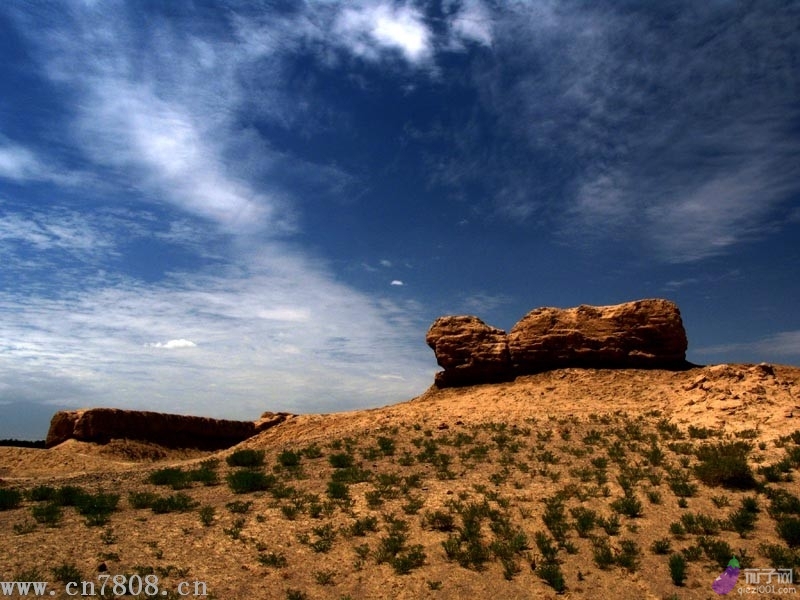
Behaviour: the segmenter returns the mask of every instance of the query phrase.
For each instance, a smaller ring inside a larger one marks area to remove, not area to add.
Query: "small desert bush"
[[[33,517],[38,523],[48,525],[46,526],[54,527],[61,521],[63,514],[61,507],[54,503],[50,502],[47,503],[31,507],[31,512]]]
[[[671,542],[669,538],[662,538],[654,541],[651,546],[651,550],[654,554],[663,555],[669,554],[671,550]]]
[[[776,525],[776,529],[778,534],[790,548],[796,548],[800,547],[800,518],[793,516],[788,516],[780,519]]]
[[[619,498],[611,503],[611,508],[616,512],[632,518],[642,517],[643,509],[641,501],[634,494],[626,494],[623,498]]]
[[[79,513],[87,518],[86,524],[92,526],[98,526],[105,525],[108,521],[110,514],[116,511],[120,495],[100,491],[94,494],[89,493],[85,493],[78,499],[76,507]]]
[[[718,520],[702,513],[693,513],[689,512],[681,515],[681,522],[687,532],[694,535],[715,535],[719,533],[720,528],[720,524]]]
[[[536,572],[540,577],[558,593],[564,592],[566,588],[566,582],[560,566],[557,562],[544,562],[537,567]]]
[[[52,569],[53,577],[57,580],[63,583],[79,583],[84,578],[74,563],[62,563],[62,564]]]
[[[285,468],[294,469],[300,466],[301,458],[301,454],[287,449],[278,454],[277,460],[279,465]]]
[[[128,501],[132,508],[137,509],[142,509],[151,508],[153,504],[159,497],[159,495],[152,492],[146,491],[137,492],[136,491],[129,492]]]
[[[336,469],[344,469],[353,466],[354,462],[353,456],[349,454],[345,453],[338,453],[329,455],[328,459],[330,465]]]
[[[49,501],[53,501],[57,494],[57,489],[48,485],[40,485],[28,490],[27,495],[30,500],[36,502]]]
[[[166,485],[170,486],[174,490],[184,489],[190,486],[190,481],[188,473],[179,468],[171,467],[166,467],[153,472],[148,476],[148,481],[157,486]]]
[[[244,514],[250,511],[253,503],[250,501],[245,502],[243,501],[233,501],[226,504],[226,508],[232,513],[239,514]]]
[[[453,514],[442,510],[437,510],[426,513],[423,520],[423,526],[436,531],[449,532],[455,530],[455,518]]]
[[[270,552],[268,553],[260,553],[258,557],[259,563],[268,567],[279,568],[283,568],[288,565],[288,561],[286,557],[283,553]]]
[[[670,574],[673,584],[677,586],[683,586],[687,576],[686,571],[687,563],[686,565],[686,560],[682,554],[678,553],[673,553],[669,559],[669,566]]]
[[[199,515],[201,522],[205,527],[209,527],[213,524],[215,513],[214,506],[206,505],[199,509]]]
[[[8,510],[17,508],[21,504],[23,496],[19,490],[0,488],[0,510]]]
[[[747,461],[747,456],[751,448],[750,443],[739,441],[734,442],[723,442],[715,444],[702,446],[696,451],[696,455],[700,462],[695,467],[695,473],[702,482],[710,486],[721,486],[736,489],[751,489],[757,486],[751,469]]]
[[[263,466],[265,454],[264,450],[246,449],[241,449],[233,452],[226,460],[227,464],[232,467],[236,467],[255,468]]]
[[[597,514],[595,511],[582,507],[571,508],[570,512],[575,519],[574,525],[579,537],[586,538],[595,526],[597,518]]]
[[[227,479],[228,484],[233,492],[239,494],[260,491],[265,491],[274,486],[277,480],[274,475],[268,475],[260,472],[247,469],[239,469],[228,474]]]
[[[198,503],[191,498],[187,493],[179,492],[170,496],[157,498],[151,505],[151,510],[157,514],[161,514],[175,512],[188,512],[197,507]]]

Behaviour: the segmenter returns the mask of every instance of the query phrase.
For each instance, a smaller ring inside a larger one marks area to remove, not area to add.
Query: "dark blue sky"
[[[256,418],[263,410],[331,411],[392,403],[422,393],[438,367],[423,338],[430,321],[444,313],[469,313],[507,330],[532,307],[614,303],[645,297],[670,297],[682,308],[692,362],[800,362],[800,5],[795,2],[623,2],[517,1],[123,2],[8,2],[0,10],[0,437],[41,437],[56,408],[105,405],[240,418]]]

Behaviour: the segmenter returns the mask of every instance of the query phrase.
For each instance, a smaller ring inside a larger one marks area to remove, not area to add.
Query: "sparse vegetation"
[[[410,421],[391,428],[381,423],[367,432],[356,431],[316,443],[288,437],[263,449],[232,450],[226,461],[200,461],[195,454],[178,464],[151,463],[118,475],[112,487],[105,478],[79,475],[60,486],[51,480],[33,480],[29,489],[0,488],[0,503],[9,498],[3,516],[15,543],[30,546],[42,536],[86,536],[94,550],[62,565],[85,569],[102,560],[113,573],[163,574],[171,586],[181,560],[214,544],[235,548],[242,570],[283,584],[276,593],[298,598],[325,595],[342,599],[350,581],[372,577],[371,568],[423,589],[432,597],[450,597],[458,587],[450,583],[475,571],[500,580],[509,597],[566,592],[582,597],[592,592],[591,581],[628,577],[622,571],[641,572],[640,578],[658,598],[688,593],[726,564],[734,553],[745,566],[754,554],[771,567],[800,569],[800,501],[790,479],[796,475],[797,442],[789,435],[750,456],[760,438],[700,427],[687,431],[658,415],[641,417],[611,412],[592,416],[533,417],[516,425],[498,422],[434,425]],[[130,532],[129,522],[152,533],[153,546]],[[83,523],[110,521],[114,530],[87,530]],[[756,473],[750,468],[763,451],[765,459]],[[228,485],[206,489],[221,480]],[[118,493],[127,500],[118,508]],[[140,556],[157,561],[150,566]]]

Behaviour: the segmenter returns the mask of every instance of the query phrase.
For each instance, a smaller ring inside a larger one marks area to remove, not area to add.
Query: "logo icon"
[[[734,556],[729,562],[724,572],[717,577],[712,584],[712,590],[717,594],[722,595],[726,595],[733,590],[737,582],[740,572],[740,564]]]

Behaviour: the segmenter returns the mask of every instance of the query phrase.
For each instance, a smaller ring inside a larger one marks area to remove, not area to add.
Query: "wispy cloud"
[[[390,283],[391,286],[401,287],[405,285],[405,283],[401,280],[394,279],[396,280],[392,280]]]
[[[749,342],[724,344],[702,347],[693,351],[699,355],[721,355],[740,356],[744,354],[755,354],[759,360],[769,360],[769,357],[800,358],[800,330],[792,330],[790,331],[779,332],[755,341]]]
[[[482,0],[449,0],[444,3],[446,10],[452,11],[449,17],[449,25],[452,36],[451,40],[455,47],[460,47],[466,42],[471,42],[490,47],[493,40],[493,17],[490,10]]]
[[[629,10],[615,3],[582,4],[543,2],[510,4],[493,12],[493,50],[498,60],[476,74],[483,108],[496,116],[505,136],[524,139],[532,153],[527,158],[535,178],[506,168],[508,147],[487,148],[479,131],[461,164],[479,156],[482,176],[496,181],[491,196],[498,213],[521,223],[544,218],[554,225],[563,240],[571,244],[618,242],[633,244],[654,258],[675,263],[696,261],[732,251],[736,246],[770,234],[788,220],[789,200],[800,188],[794,165],[800,144],[790,133],[798,116],[796,69],[791,30],[792,10],[786,3],[769,10],[761,5],[709,4],[699,11],[679,3],[669,12]],[[557,175],[547,167],[561,164]],[[748,39],[748,51],[742,49],[741,40]]]
[[[250,111],[275,117],[302,114],[283,75],[282,48],[271,56],[268,31],[243,29],[234,17],[231,36],[209,38],[203,28],[179,30],[157,16],[144,25],[122,6],[65,4],[58,8],[39,7],[34,15],[9,7],[41,67],[72,109],[53,127],[117,189],[136,199],[132,209],[145,231],[124,231],[126,207],[105,204],[99,212],[109,225],[104,231],[92,219],[20,212],[0,220],[0,235],[21,269],[22,255],[9,245],[27,245],[35,249],[76,248],[108,257],[119,244],[139,235],[182,245],[196,258],[206,258],[210,241],[218,255],[214,266],[197,271],[177,267],[148,281],[96,268],[90,278],[64,277],[43,290],[41,280],[25,288],[0,291],[0,371],[16,398],[73,406],[110,404],[251,418],[266,409],[305,411],[353,408],[400,400],[425,388],[433,370],[428,350],[414,332],[424,330],[413,309],[384,298],[373,298],[342,284],[318,259],[281,240],[296,229],[296,205],[282,185],[286,170],[315,181],[341,183],[340,173],[326,165],[313,165],[273,149],[269,139],[242,123]],[[430,41],[416,9],[387,3],[364,5],[362,17],[350,3],[337,7],[331,18],[342,18],[341,42],[371,44],[376,51],[398,52],[403,60],[420,63],[429,57]],[[34,152],[5,143],[0,175],[26,182],[42,177],[45,166]],[[310,26],[299,15],[296,30],[281,21],[281,44],[305,43]],[[247,85],[263,86],[265,94],[243,89]],[[245,75],[258,71],[257,82]]]
[[[5,316],[0,327],[0,370],[16,392],[39,381],[50,391],[49,402],[70,405],[113,405],[228,415],[250,418],[267,409],[314,411],[372,406],[409,397],[425,388],[433,369],[427,349],[415,333],[424,330],[413,310],[386,300],[377,301],[335,282],[309,260],[270,248],[268,253],[256,250],[245,275],[236,266],[213,274],[176,274],[160,285],[110,279],[108,285],[72,291],[58,298],[22,296],[6,289],[0,296],[0,308]],[[382,375],[397,375],[387,383]]]

